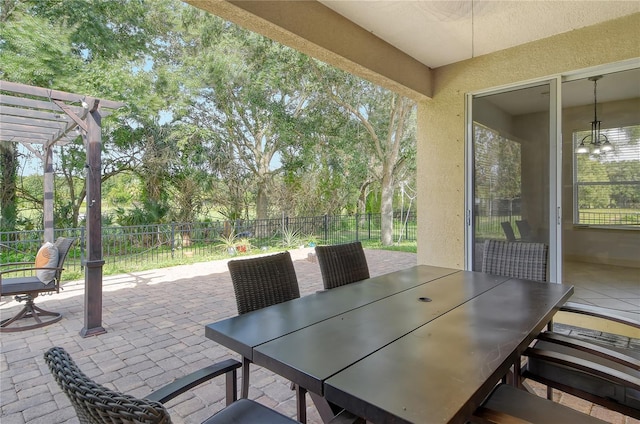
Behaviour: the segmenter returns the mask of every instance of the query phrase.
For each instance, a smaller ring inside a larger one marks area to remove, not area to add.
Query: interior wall
[[[529,221],[535,240],[547,243],[549,242],[549,155],[549,112],[544,112],[516,116],[514,120],[514,133],[521,142],[521,172],[522,202],[521,206],[522,218]]]
[[[504,135],[512,135],[513,120],[513,116],[500,109],[484,98],[478,98],[474,100],[473,116],[473,120]]]
[[[573,220],[574,207],[573,194],[573,131],[588,129],[593,112],[593,106],[585,106],[563,109],[563,160],[562,164],[564,184],[563,189],[563,260],[606,264],[623,266],[640,267],[640,229],[608,229],[574,225]],[[598,102],[598,117],[606,128],[627,126],[640,124],[640,98],[621,101],[604,103]]]
[[[418,109],[418,207],[420,212],[418,220],[418,263],[464,269],[466,216],[465,205],[465,94],[491,88],[570,72],[576,70],[632,59],[640,59],[640,13],[577,30],[433,70],[433,98],[420,102]]]

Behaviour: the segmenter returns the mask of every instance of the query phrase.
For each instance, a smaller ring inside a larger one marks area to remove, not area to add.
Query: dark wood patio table
[[[540,283],[480,273],[421,265],[315,294],[207,325],[205,331],[207,337],[237,352],[308,390],[323,419],[328,420],[335,410],[328,405],[336,405],[375,423],[463,423],[479,405],[537,334],[573,292],[573,286]]]

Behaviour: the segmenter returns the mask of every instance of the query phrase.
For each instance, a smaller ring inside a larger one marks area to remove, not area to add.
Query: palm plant
[[[229,255],[234,256],[238,250],[236,250],[237,238],[235,232],[232,230],[229,234],[225,236],[224,234],[220,235],[218,239],[221,243],[221,247],[223,251],[226,251]]]
[[[281,229],[282,235],[282,240],[281,240],[283,247],[288,248],[292,248],[300,246],[302,244],[302,240],[298,230],[286,228]]]

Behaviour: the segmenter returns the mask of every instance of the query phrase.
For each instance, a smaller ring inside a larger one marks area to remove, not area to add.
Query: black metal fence
[[[207,260],[230,250],[234,253],[250,250],[267,250],[272,247],[283,248],[292,248],[305,245],[342,243],[359,240],[381,240],[381,219],[379,214],[302,217],[285,217],[277,219],[198,222],[141,225],[137,226],[111,226],[102,228],[103,257],[106,265],[111,265],[124,272],[141,264],[166,262],[175,259],[195,257]],[[0,263],[32,261],[43,241],[44,233],[41,229],[32,231],[0,232]],[[78,240],[68,255],[64,265],[66,270],[81,271],[85,256],[85,228],[54,229],[54,237],[72,237]],[[394,215],[393,236],[394,241],[415,241],[417,229],[416,214],[403,212]]]

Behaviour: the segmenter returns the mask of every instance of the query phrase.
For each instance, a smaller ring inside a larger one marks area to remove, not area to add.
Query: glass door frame
[[[465,97],[465,222],[465,270],[472,270],[474,258],[474,228],[473,209],[475,204],[474,193],[474,160],[473,137],[473,98],[482,97],[537,86],[548,84],[550,89],[549,112],[549,200],[549,282],[561,282],[562,269],[562,122],[561,75],[553,77],[548,77],[467,93]]]

